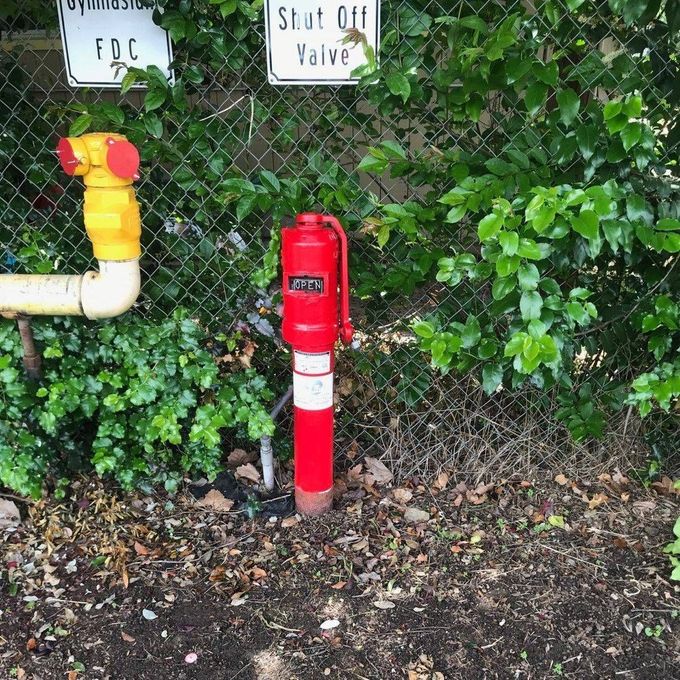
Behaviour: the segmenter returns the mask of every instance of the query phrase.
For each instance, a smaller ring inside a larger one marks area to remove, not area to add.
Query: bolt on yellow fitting
[[[124,136],[113,133],[92,133],[76,138],[62,138],[59,142],[57,149],[62,167],[68,174],[82,176],[86,187],[84,199],[84,219],[86,231],[93,245],[94,256],[99,260],[120,261],[138,258],[141,253],[141,223],[139,207],[132,184],[138,178],[139,152]]]

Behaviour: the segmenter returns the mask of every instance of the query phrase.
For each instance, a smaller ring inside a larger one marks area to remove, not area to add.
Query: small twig
[[[561,551],[555,549],[547,545],[541,543],[537,543],[538,546],[563,556],[569,559],[572,559],[581,562],[590,566],[596,569],[601,569],[602,567],[586,560],[582,559]]]
[[[480,649],[487,649],[491,648],[496,645],[499,641],[503,639],[503,637],[500,637],[492,643],[485,645],[480,647]]]
[[[29,504],[35,504],[35,501],[31,499],[27,499],[22,497],[11,494],[4,493],[0,493],[0,497],[9,499]]]
[[[252,103],[252,96],[248,94],[242,96],[234,102],[213,113],[206,116],[200,119],[200,123],[211,119],[229,111],[247,97],[250,97]],[[251,119],[252,121],[252,114]]]

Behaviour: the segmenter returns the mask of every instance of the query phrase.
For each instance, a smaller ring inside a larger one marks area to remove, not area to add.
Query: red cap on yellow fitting
[[[57,146],[57,151],[62,168],[69,175],[82,176],[86,186],[84,209],[84,220],[88,236],[92,242],[96,259],[117,261],[138,258],[141,253],[140,239],[141,233],[141,223],[138,204],[131,185],[134,180],[139,179],[140,152],[123,136],[115,133],[92,133],[77,137],[61,138]]]

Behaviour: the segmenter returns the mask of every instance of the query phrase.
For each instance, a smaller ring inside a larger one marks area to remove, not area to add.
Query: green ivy
[[[141,483],[164,483],[167,490],[174,490],[184,474],[214,476],[220,468],[225,433],[232,431],[252,440],[273,432],[273,424],[263,403],[273,396],[262,377],[252,369],[222,372],[209,349],[210,341],[203,328],[179,309],[169,319],[157,323],[130,316],[112,323],[88,324],[79,319],[34,320],[35,338],[42,348],[44,377],[40,384],[27,382],[22,372],[20,339],[13,323],[4,320],[0,325],[0,482],[21,493],[39,495],[46,475],[86,469],[90,464],[99,476],[111,476],[125,488]],[[220,338],[234,352],[238,338]]]

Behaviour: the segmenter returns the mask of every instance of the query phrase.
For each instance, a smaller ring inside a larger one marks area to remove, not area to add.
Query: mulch
[[[680,678],[680,588],[669,580],[669,561],[663,551],[680,505],[668,480],[646,489],[615,470],[594,480],[571,480],[557,473],[473,485],[444,472],[431,485],[415,478],[396,486],[384,466],[370,457],[338,478],[335,511],[322,518],[264,516],[249,506],[199,505],[191,492],[176,497],[129,494],[90,479],[74,482],[66,499],[17,504],[22,512],[21,525],[5,531],[0,549],[0,678],[27,680],[179,680],[195,678],[280,680],[333,678],[435,680],[458,678],[602,678],[641,679]]]

